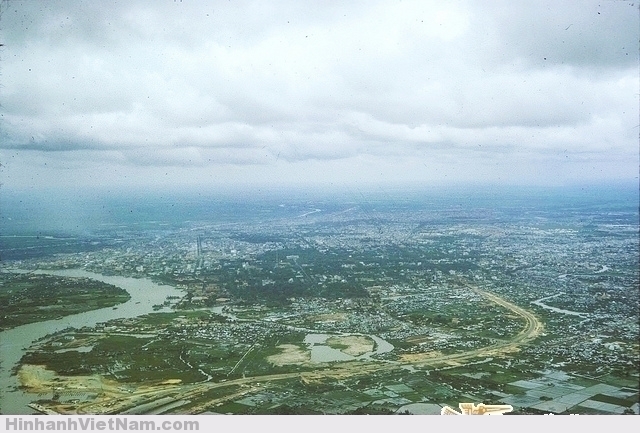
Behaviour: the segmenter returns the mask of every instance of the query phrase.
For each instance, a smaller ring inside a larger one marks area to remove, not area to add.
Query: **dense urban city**
[[[435,200],[362,201],[265,202],[238,211],[234,218],[192,220],[178,224],[157,219],[134,224],[104,225],[89,236],[36,235],[32,238],[13,237],[0,274],[0,315],[4,341],[11,341],[14,330],[47,324],[3,361],[2,413],[183,414],[219,413],[242,414],[437,414],[445,404],[455,407],[462,401],[512,405],[516,414],[639,414],[638,210],[632,206],[602,206],[589,200],[491,203]]]

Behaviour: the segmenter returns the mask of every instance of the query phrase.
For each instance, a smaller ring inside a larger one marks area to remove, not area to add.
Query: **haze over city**
[[[29,1],[2,1],[0,160],[0,181],[5,192],[59,188],[70,192],[84,187],[114,189],[184,187],[215,189],[242,187],[276,188],[288,185],[432,185],[476,183],[518,185],[558,185],[638,180],[638,5],[625,1],[501,2],[457,2],[395,1],[334,3],[320,2],[209,2],[168,0],[159,2]]]
[[[462,412],[526,414],[640,414],[639,227],[638,71],[639,7],[634,1],[352,1],[348,2],[140,0],[114,1],[0,1],[0,414],[7,415],[6,429],[43,429],[22,423],[22,415],[117,415],[452,414]],[[123,429],[146,429],[134,422]]]

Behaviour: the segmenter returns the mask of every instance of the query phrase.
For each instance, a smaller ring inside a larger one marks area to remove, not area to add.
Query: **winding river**
[[[53,271],[35,271],[34,273],[69,277],[88,278],[117,286],[127,291],[132,296],[130,300],[115,307],[108,307],[71,315],[58,319],[28,324],[0,332],[0,414],[10,415],[29,414],[34,412],[27,405],[38,398],[19,389],[17,376],[10,374],[33,342],[49,334],[71,327],[75,328],[92,327],[99,323],[120,318],[130,318],[153,312],[153,306],[164,302],[168,296],[182,296],[181,292],[174,287],[157,284],[148,279],[116,276],[107,276],[78,269]],[[393,345],[375,335],[355,333],[340,333],[331,335],[365,335],[374,340],[376,344],[374,350],[357,357],[344,354],[323,344],[330,334],[316,334],[314,330],[303,329],[309,333],[305,342],[310,346],[312,362],[328,362],[358,359],[368,359],[373,355],[385,353],[394,350]],[[223,307],[214,307],[213,311],[237,320],[233,314],[223,311]]]
[[[25,393],[18,389],[18,378],[10,372],[26,352],[27,348],[35,341],[47,335],[69,327],[80,328],[119,318],[129,318],[153,312],[153,306],[164,302],[168,296],[182,296],[182,292],[171,286],[157,284],[148,279],[141,279],[117,276],[108,276],[77,269],[53,271],[37,271],[33,273],[70,277],[89,278],[117,286],[127,291],[130,295],[131,299],[115,308],[109,307],[71,315],[58,319],[28,324],[7,330],[0,333],[0,414],[29,414],[34,412],[26,405],[35,399],[32,394]]]

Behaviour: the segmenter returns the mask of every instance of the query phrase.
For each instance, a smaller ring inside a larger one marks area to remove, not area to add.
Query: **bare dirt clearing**
[[[294,344],[282,344],[275,347],[282,349],[281,353],[269,356],[265,359],[270,363],[277,366],[281,366],[295,364],[309,364],[311,360],[310,350],[305,350]]]
[[[373,351],[375,344],[373,340],[365,336],[351,335],[349,336],[332,336],[326,340],[326,344],[330,347],[339,350],[347,355],[356,356],[356,357]]]
[[[348,318],[347,314],[343,313],[328,313],[326,314],[322,314],[311,316],[309,316],[309,320],[316,322],[342,322],[347,320]]]
[[[87,376],[59,376],[53,371],[47,370],[45,366],[39,365],[23,365],[17,373],[21,386],[27,388],[29,392],[38,393],[48,393],[56,389],[63,389],[66,391],[103,391],[117,385],[115,382],[109,381],[97,375]]]

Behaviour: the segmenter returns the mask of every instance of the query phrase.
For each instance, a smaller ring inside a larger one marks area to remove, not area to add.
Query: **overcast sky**
[[[560,184],[638,179],[638,54],[639,22],[638,3],[622,1],[351,1],[110,1],[19,1],[1,2],[0,101],[0,181],[7,190],[84,186],[129,187],[203,186],[207,188],[318,183],[332,185],[398,184],[433,185],[474,181],[514,184]]]

